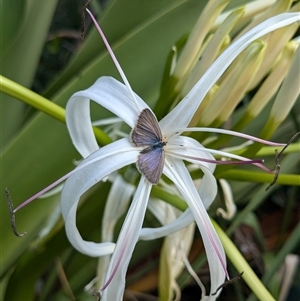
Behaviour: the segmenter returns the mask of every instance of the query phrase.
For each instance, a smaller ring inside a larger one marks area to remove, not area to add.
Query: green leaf
[[[39,60],[40,55],[45,41],[54,10],[56,6],[57,0],[43,2],[39,0],[33,0],[29,2],[25,11],[26,2],[18,0],[18,6],[15,1],[6,0],[3,4],[3,8],[7,9],[8,13],[1,12],[2,18],[16,19],[20,19],[22,14],[23,18],[26,11],[26,17],[21,27],[20,24],[15,25],[19,30],[10,31],[11,22],[1,22],[1,33],[8,33],[15,35],[13,44],[7,52],[1,55],[1,74],[27,87],[31,86]],[[4,148],[7,142],[13,138],[20,128],[24,120],[25,108],[23,104],[8,96],[2,94],[1,99],[1,133],[2,137],[1,144],[1,148]],[[24,12],[20,13],[21,8]]]
[[[23,0],[17,0],[13,1],[7,0],[1,0],[0,3],[1,10],[0,17],[1,30],[0,41],[0,51],[1,57],[9,50],[13,43],[18,37],[23,25],[25,19],[29,1]]]
[[[154,100],[157,98],[165,64],[168,54],[174,42],[179,39],[182,35],[190,31],[196,20],[204,3],[195,0],[191,1],[180,1],[174,2],[165,9],[138,24],[130,31],[113,43],[111,45],[134,91],[138,93],[144,100],[152,105]],[[121,79],[106,50],[98,53],[91,58],[89,63],[84,66],[79,73],[74,75],[65,86],[56,93],[52,99],[61,105],[65,105],[66,101],[74,92],[87,87],[94,83],[97,78],[104,75],[109,75]],[[101,38],[96,36],[96,43],[102,43]]]
[[[42,276],[44,269],[52,270],[57,274],[58,272],[55,266],[55,260],[62,256],[67,259],[66,261],[68,265],[66,265],[67,271],[71,269],[70,275],[73,275],[75,270],[84,269],[87,260],[91,260],[86,256],[79,253],[72,248],[66,237],[64,227],[61,227],[55,235],[37,247],[24,251],[19,259],[16,267],[10,278],[4,300],[16,301],[21,299],[26,300],[33,300],[35,291],[34,289],[37,279]],[[96,194],[86,200],[77,216],[77,223],[83,237],[90,240],[99,241],[101,230],[101,219],[109,187],[109,183],[100,183],[97,187]],[[85,264],[73,263],[74,257],[78,261]],[[100,190],[104,202],[99,201]],[[90,274],[94,274],[95,270],[89,269]],[[83,286],[81,282],[80,291],[83,291]],[[13,289],[18,282],[18,289]],[[44,201],[42,200],[35,204],[36,209],[36,204]]]
[[[107,38],[111,45],[118,45],[124,38],[128,39],[133,35],[135,35],[144,28],[159,20],[170,26],[177,23],[176,21],[185,23],[181,28],[172,27],[167,31],[167,28],[159,28],[157,33],[161,33],[169,40],[168,34],[181,37],[182,32],[189,31],[191,25],[196,19],[201,9],[207,1],[187,1],[191,3],[186,5],[187,0],[165,0],[163,1],[159,0],[145,1],[133,0],[117,1],[111,2],[104,12],[99,14],[98,20]],[[70,78],[80,74],[83,69],[104,51],[106,54],[106,49],[96,29],[93,27],[90,32],[86,37],[81,49],[77,52],[69,63],[68,66],[48,88],[44,96],[51,97],[59,89],[68,82]],[[177,20],[166,16],[168,13],[178,7],[182,7],[182,14]],[[168,45],[164,44],[155,49],[164,53],[171,49],[170,44],[165,48]],[[139,50],[141,44],[132,50],[131,57],[128,57],[133,65],[138,57],[133,55],[135,50]],[[149,36],[142,36],[143,42],[148,41],[156,44],[156,37]],[[154,58],[145,56],[148,54],[140,52],[140,56],[144,59],[144,64],[150,65],[144,58],[150,58],[154,63]],[[194,7],[194,13],[190,11],[188,15],[185,7],[183,6]],[[123,63],[119,57],[122,67],[124,68]],[[191,12],[195,16],[189,16]],[[177,40],[171,40],[172,43]],[[97,72],[101,72],[99,68]]]
[[[23,130],[18,137],[3,154],[0,159],[0,164],[2,172],[1,187],[1,202],[3,209],[1,212],[1,229],[3,236],[3,243],[5,246],[1,252],[2,253],[1,260],[2,272],[3,274],[24,251],[40,229],[49,212],[49,205],[46,199],[37,201],[16,213],[16,219],[17,229],[21,232],[25,231],[29,234],[21,238],[14,236],[10,227],[9,213],[4,194],[4,188],[8,187],[15,206],[19,204],[42,189],[50,184],[73,168],[72,159],[80,159],[72,145],[65,125],[43,114],[38,114]]]

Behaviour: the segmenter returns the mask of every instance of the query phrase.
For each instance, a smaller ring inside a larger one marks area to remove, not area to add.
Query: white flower
[[[181,291],[176,281],[182,271],[186,267],[191,273],[191,274],[200,285],[202,292],[202,296],[205,296],[205,288],[191,267],[187,257],[190,251],[194,237],[195,223],[191,223],[189,226],[166,237],[162,246],[161,250],[159,268],[159,282],[158,286],[159,296],[162,300],[170,300],[177,301],[181,299]],[[161,224],[164,225],[169,223],[176,219],[181,212],[169,204],[158,199],[150,198],[148,208]],[[175,294],[176,298],[173,298]]]
[[[163,144],[159,146],[165,157],[163,168],[163,174],[173,182],[189,207],[178,219],[170,224],[157,229],[141,229],[152,185],[150,178],[139,164],[139,169],[143,172],[118,238],[116,245],[112,242],[98,243],[83,240],[76,226],[76,216],[77,206],[81,196],[94,185],[115,171],[138,161],[142,151],[147,146],[137,146],[133,142],[132,135],[109,144],[99,149],[93,133],[90,117],[90,100],[94,101],[119,117],[133,129],[137,128],[137,122],[145,109],[155,116],[146,103],[137,95],[133,92],[108,44],[108,49],[126,85],[110,77],[103,77],[99,79],[88,89],[75,93],[68,102],[66,112],[68,128],[74,145],[85,159],[69,176],[63,188],[61,199],[61,206],[67,235],[72,245],[82,253],[95,257],[113,253],[102,290],[102,300],[111,301],[121,301],[124,292],[126,271],[134,248],[138,238],[149,239],[169,234],[186,226],[195,220],[201,233],[207,256],[210,269],[211,281],[210,295],[209,300],[214,300],[217,296],[210,296],[224,281],[226,274],[226,260],[223,248],[205,209],[212,203],[217,191],[216,181],[213,175],[216,161],[211,153],[219,154],[244,161],[248,159],[225,153],[207,149],[194,139],[184,136],[179,136],[183,131],[200,130],[196,128],[186,129],[201,102],[206,94],[238,54],[253,41],[269,32],[297,21],[299,17],[298,13],[287,13],[271,18],[251,30],[236,41],[216,60],[183,100],[166,116],[158,123],[161,131]],[[183,160],[196,164],[202,169],[204,175],[200,186],[197,190]],[[212,129],[201,129],[208,131],[233,134],[229,131]],[[249,139],[249,136],[235,133],[241,137]],[[157,153],[153,153],[152,159],[156,159]]]

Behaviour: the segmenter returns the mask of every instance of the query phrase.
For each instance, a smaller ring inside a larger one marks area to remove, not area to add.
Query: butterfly
[[[165,158],[164,146],[168,143],[163,140],[162,133],[156,118],[150,110],[146,108],[140,114],[137,121],[136,125],[133,130],[131,135],[132,141],[136,146],[147,146],[140,153],[136,164],[139,171],[153,184],[157,184],[159,181],[163,170]]]

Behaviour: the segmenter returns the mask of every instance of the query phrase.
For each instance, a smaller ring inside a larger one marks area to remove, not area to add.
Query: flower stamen
[[[273,171],[272,171],[262,164],[265,161],[262,159],[250,160],[240,156],[235,155],[228,153],[224,153],[220,151],[216,151],[211,149],[206,149],[204,148],[200,150],[204,152],[215,153],[221,155],[229,156],[237,159],[242,161],[222,160],[217,160],[207,159],[199,157],[190,156],[180,153],[173,152],[168,149],[167,154],[171,155],[174,157],[182,159],[188,159],[203,162],[216,164],[221,165],[241,165],[252,164],[260,168],[268,173],[273,173]]]
[[[190,128],[186,128],[176,129],[176,131],[181,133],[186,132],[206,132],[222,134],[230,135],[246,139],[267,145],[274,146],[284,146],[287,144],[283,143],[279,143],[266,140],[239,132],[223,129],[216,128],[200,127],[192,127]]]
[[[94,296],[98,298],[97,301],[100,301],[102,297],[100,292],[98,291],[97,291],[93,293],[93,297]]]
[[[280,164],[280,158],[285,150],[296,138],[300,133],[300,132],[295,133],[293,136],[283,148],[278,154],[278,152],[277,148],[275,151],[275,163],[274,178],[273,180],[265,190],[266,191],[272,186],[275,184],[278,178],[280,171],[280,167],[281,169],[279,162]]]
[[[244,274],[243,270],[239,275],[231,279],[226,281],[221,285],[217,288],[215,292],[211,294],[212,296],[216,295],[219,290],[224,287],[231,284],[236,281],[242,278],[243,273]]]
[[[5,191],[9,208],[10,214],[10,218],[11,226],[13,231],[16,236],[21,237],[27,234],[27,232],[25,232],[21,234],[17,231],[15,221],[15,214],[16,210],[14,210],[12,201],[8,188],[5,188]]]
[[[134,101],[134,105],[138,108],[138,106],[136,98],[130,84],[129,83],[119,63],[104,34],[101,28],[97,22],[95,18],[91,12],[88,8],[85,8],[88,13],[90,16],[103,41],[117,69],[131,96],[133,101]]]

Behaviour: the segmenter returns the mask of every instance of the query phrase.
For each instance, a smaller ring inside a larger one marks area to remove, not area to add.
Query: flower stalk
[[[235,267],[239,273],[243,272],[243,279],[248,285],[259,300],[264,301],[275,301],[274,297],[273,297],[258,278],[249,265],[245,259],[233,243],[225,233],[213,219],[212,222],[221,240],[227,255],[229,259]]]
[[[54,103],[42,96],[19,84],[1,75],[0,76],[0,91],[21,101],[42,112],[64,123],[66,122],[65,117],[65,109]],[[96,137],[100,145],[110,144],[111,140],[101,129],[94,127],[93,130]]]

